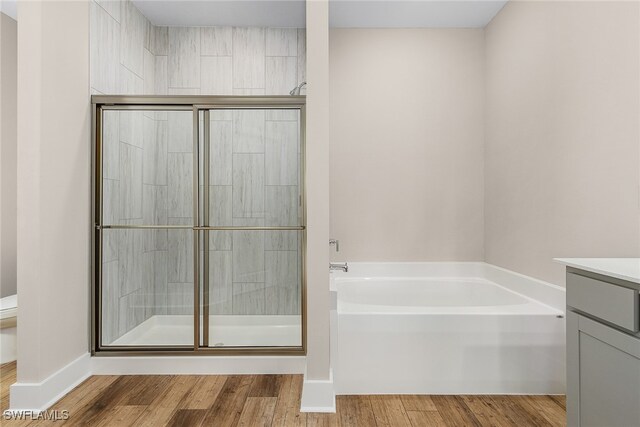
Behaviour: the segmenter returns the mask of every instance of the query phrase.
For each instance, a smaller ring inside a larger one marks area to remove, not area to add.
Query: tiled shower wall
[[[305,78],[305,30],[300,29],[208,27],[160,27],[152,25],[129,1],[95,1],[91,5],[91,91],[95,94],[130,94],[285,95]],[[130,112],[109,112],[105,122],[104,145],[104,223],[137,224],[192,224],[192,149],[191,116],[188,112],[146,113]],[[211,222],[227,225],[296,225],[298,221],[299,159],[297,118],[288,114],[273,112],[246,114],[228,112],[211,115],[212,144],[216,141],[229,160],[215,159],[216,146],[212,145],[211,210]],[[107,344],[155,314],[192,314],[192,241],[190,231],[115,230],[104,233],[105,247],[103,259],[104,313],[103,341]],[[299,314],[300,240],[296,232],[242,232],[211,233],[210,257],[211,314]],[[247,197],[249,187],[256,190]]]

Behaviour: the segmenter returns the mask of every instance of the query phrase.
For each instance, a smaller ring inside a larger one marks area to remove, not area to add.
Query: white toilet
[[[16,360],[17,354],[17,301],[17,295],[12,295],[0,299],[0,364],[2,364]]]

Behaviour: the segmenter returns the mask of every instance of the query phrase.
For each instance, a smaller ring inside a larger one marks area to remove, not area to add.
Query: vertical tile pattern
[[[210,299],[209,301],[211,314],[233,314],[232,300],[233,292],[232,267],[232,252],[227,250],[223,251],[216,251],[209,251],[209,273]]]
[[[103,114],[103,136],[102,140],[103,144],[103,178],[119,180],[119,169],[120,159],[119,152],[120,148],[119,129],[119,112],[115,111],[105,111]]]
[[[265,147],[265,110],[233,110],[233,153],[264,153]]]
[[[118,274],[119,272],[118,261],[104,262],[102,268],[102,314],[102,344],[107,345],[114,341],[118,336],[119,325],[118,324],[118,317],[113,314],[118,313],[119,307],[119,283]]]
[[[168,60],[167,56],[155,56],[155,74],[154,95],[166,95],[168,90],[168,78],[167,74]]]
[[[215,56],[203,56],[201,59],[201,83],[200,90],[201,94],[231,95],[233,92],[233,68],[232,57],[228,56],[217,57]]]
[[[265,29],[252,27],[250,28],[233,28],[233,80],[234,88],[265,88]]]
[[[121,2],[121,22],[120,41],[121,51],[120,60],[122,65],[138,76],[143,77],[143,56],[145,32],[148,21],[129,0]]]
[[[260,315],[265,314],[265,294],[264,283],[243,283],[233,282],[233,314],[238,315]]]
[[[168,231],[168,252],[167,277],[168,283],[193,283],[193,232],[188,229],[172,229]],[[173,218],[168,221],[173,225],[185,225],[190,224],[190,219],[177,219]]]
[[[193,214],[193,157],[191,153],[168,153],[168,169],[170,177],[168,187],[168,216],[175,218],[191,218]]]
[[[92,2],[90,6],[91,19],[90,36],[90,70],[91,88],[101,93],[117,93],[119,87],[118,78],[120,59],[120,25],[118,21],[103,8],[106,2],[101,2],[100,5]],[[119,18],[119,3],[116,7],[111,7],[108,9],[118,9],[117,15]]]
[[[297,38],[298,36],[298,30],[294,28],[267,28],[266,33],[266,56],[290,56],[294,57],[297,56],[298,42]]]
[[[152,26],[151,35],[150,45],[150,49],[154,55],[161,56],[167,56],[169,53],[169,40],[168,27],[158,26]]]
[[[143,182],[146,184],[163,185],[167,185],[167,160],[168,156],[167,143],[167,120],[157,120],[154,118],[144,117],[143,146]]]
[[[168,125],[167,123],[168,137],[168,152],[177,153],[192,153],[194,144],[193,137],[193,117],[191,112],[183,112],[169,111],[167,114]]]
[[[233,132],[231,120],[211,120],[210,125],[210,185],[232,185]]]
[[[250,282],[255,283],[264,282],[265,278],[264,263],[264,231],[248,231],[233,231],[233,282]]]
[[[169,41],[168,64],[168,80],[170,88],[200,88],[200,28],[190,27],[171,27],[168,29]]]
[[[267,186],[265,189],[266,210],[265,215],[265,224],[268,226],[291,226],[298,225],[298,217],[299,197],[298,186]]]
[[[268,121],[266,124],[266,148],[265,146],[266,182],[267,185],[297,185],[298,181],[298,149],[299,145],[298,138],[298,134],[299,126],[297,121]]]
[[[267,93],[287,93],[292,89],[298,85],[297,78],[297,61],[296,57],[266,57],[266,89]]]
[[[233,218],[262,218],[264,215],[264,154],[233,154]]]
[[[305,29],[298,29],[297,48],[297,73],[298,77],[297,79],[298,83],[306,82],[306,33]],[[306,88],[302,88],[301,94],[306,94]]]
[[[128,1],[93,0],[91,6],[91,93],[134,94],[285,95],[305,77],[305,29],[207,27],[199,28],[178,28],[154,26]],[[191,113],[105,112],[103,132],[103,165],[104,221],[115,224],[192,224],[192,122]],[[212,111],[210,201],[211,223],[217,225],[294,225],[298,223],[295,202],[298,194],[299,158],[293,160],[297,145],[297,113],[282,111],[256,111],[241,117],[229,111]],[[129,230],[112,230],[103,234],[103,285],[107,284],[103,298],[110,312],[104,323],[103,335],[111,342],[154,314],[189,314],[193,308],[192,232],[180,230],[146,230],[135,233]],[[211,296],[212,314],[257,314],[300,313],[293,308],[297,296],[289,282],[299,265],[286,274],[277,254],[296,254],[300,251],[297,231],[253,232],[210,232]]]
[[[121,143],[120,148],[120,204],[121,202],[120,217],[121,220],[130,219],[142,219],[142,149],[125,143]]]
[[[96,3],[104,9],[116,22],[120,23],[121,10],[121,6],[122,0],[96,0]]]
[[[233,29],[230,27],[203,27],[201,30],[201,54],[204,56],[232,56],[232,45]]]
[[[144,55],[143,64],[144,70],[143,81],[144,95],[151,95],[155,94],[155,56],[148,50],[144,48]]]
[[[209,224],[213,226],[229,226],[233,224],[232,209],[232,186],[210,186],[209,209]],[[232,250],[232,232],[219,230],[209,232],[210,250],[217,251],[221,251]]]
[[[265,251],[265,257],[266,279],[265,284],[266,314],[298,314],[298,277],[297,268],[298,258],[297,251]]]

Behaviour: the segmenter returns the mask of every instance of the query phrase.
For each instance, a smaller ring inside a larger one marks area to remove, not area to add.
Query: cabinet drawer
[[[567,273],[567,305],[581,311],[631,331],[638,332],[640,320],[639,305],[640,298],[637,290],[620,286],[572,273]]]

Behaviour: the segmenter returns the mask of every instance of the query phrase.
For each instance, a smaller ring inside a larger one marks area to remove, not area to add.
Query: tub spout
[[[330,270],[341,270],[345,272],[345,273],[348,272],[348,265],[345,261],[345,263],[330,263],[329,266]]]

